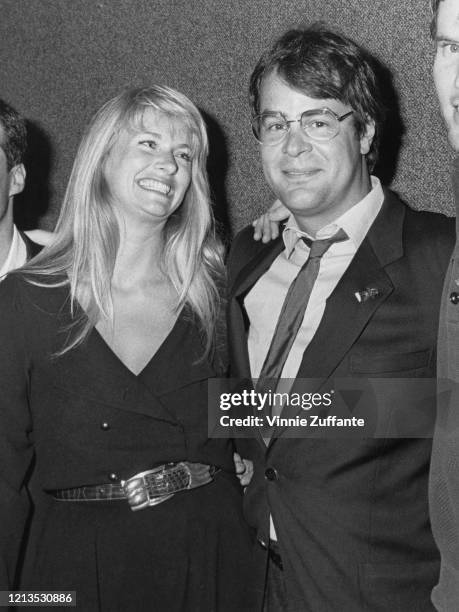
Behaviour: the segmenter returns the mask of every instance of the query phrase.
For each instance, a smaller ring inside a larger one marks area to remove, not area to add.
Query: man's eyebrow
[[[260,109],[260,113],[262,114],[267,113],[274,113],[278,114],[282,112],[279,110],[275,110],[271,108],[265,108],[267,107]]]
[[[451,38],[445,35],[439,34],[438,33],[435,37],[435,42],[449,42],[459,44],[459,37],[457,38]]]

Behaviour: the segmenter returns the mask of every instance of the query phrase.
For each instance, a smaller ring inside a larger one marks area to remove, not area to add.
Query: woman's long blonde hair
[[[56,227],[54,241],[21,271],[31,283],[49,287],[70,284],[72,313],[80,312],[80,316],[74,318],[69,339],[61,354],[80,344],[101,318],[112,318],[111,281],[119,244],[120,234],[110,198],[110,191],[104,176],[104,163],[121,130],[128,129],[141,129],[144,109],[151,108],[183,123],[192,135],[192,178],[183,202],[168,220],[165,226],[161,266],[178,293],[177,311],[187,304],[198,321],[203,337],[206,355],[213,349],[220,299],[218,286],[224,277],[223,248],[215,234],[206,169],[208,142],[205,125],[197,108],[186,96],[168,87],[156,85],[140,89],[127,90],[109,101],[96,113],[85,131],[77,153]]]

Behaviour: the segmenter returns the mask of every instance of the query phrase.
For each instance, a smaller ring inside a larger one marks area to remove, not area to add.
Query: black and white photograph
[[[459,250],[455,218],[459,194],[459,0],[297,0],[0,0],[0,608],[75,609],[82,612],[459,612]]]

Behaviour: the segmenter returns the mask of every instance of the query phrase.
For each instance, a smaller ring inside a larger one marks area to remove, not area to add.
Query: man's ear
[[[24,165],[21,163],[13,167],[9,172],[9,198],[20,193],[23,191],[25,185],[26,171]]]
[[[373,120],[368,120],[365,126],[365,129],[363,133],[360,138],[360,151],[362,155],[366,155],[369,153],[371,146],[375,133],[375,124]]]

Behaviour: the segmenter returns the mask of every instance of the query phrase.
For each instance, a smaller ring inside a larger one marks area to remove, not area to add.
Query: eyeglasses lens
[[[326,141],[332,139],[339,132],[339,121],[332,113],[325,109],[322,111],[305,111],[301,116],[299,121],[302,128],[310,139],[320,141]],[[282,141],[290,129],[290,125],[296,121],[287,121],[282,115],[268,114],[256,116],[252,123],[253,132],[257,140],[265,145],[274,145]]]
[[[289,130],[289,126],[285,119],[280,114],[279,116],[273,115],[259,115],[254,120],[252,125],[255,136],[261,143],[268,145],[276,144],[281,141]]]
[[[327,111],[326,111],[313,114],[303,113],[300,120],[302,128],[311,139],[319,141],[326,141],[331,139],[339,132],[339,123],[335,116]]]

